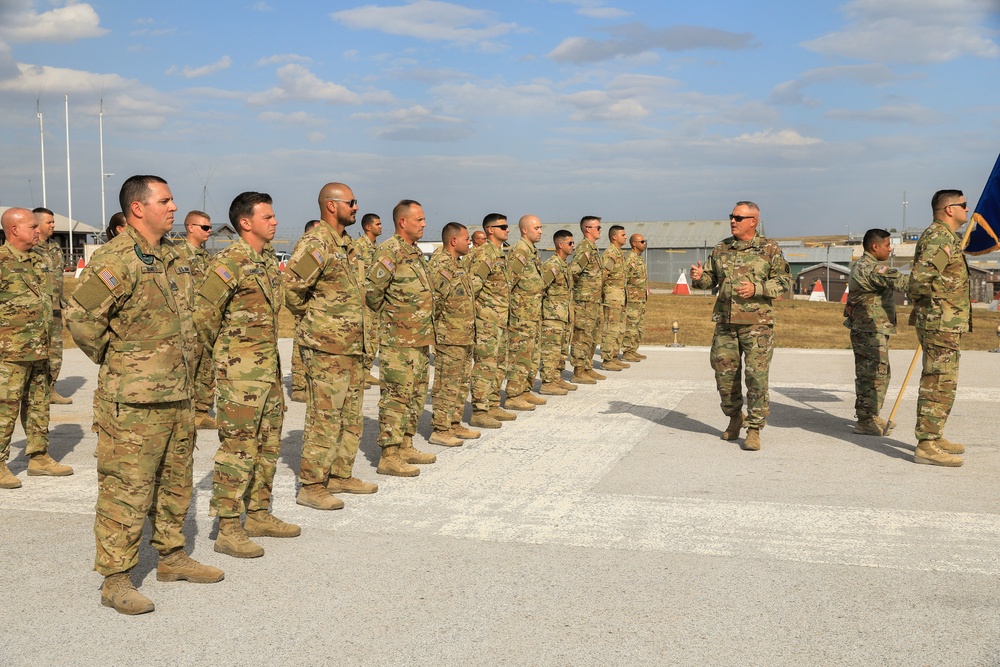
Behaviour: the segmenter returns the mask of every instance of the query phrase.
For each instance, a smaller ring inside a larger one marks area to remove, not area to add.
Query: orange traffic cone
[[[849,283],[845,288],[845,290],[841,298],[840,303],[845,304],[846,304],[848,300],[849,288]]]
[[[81,275],[82,271],[85,267],[85,262],[82,257],[78,262],[74,277],[78,279]]]
[[[809,301],[827,302],[827,299],[821,282],[818,278],[810,295]]]
[[[687,281],[685,272],[681,269],[679,278],[673,289],[672,294],[677,295],[689,295],[691,294],[688,282]]]

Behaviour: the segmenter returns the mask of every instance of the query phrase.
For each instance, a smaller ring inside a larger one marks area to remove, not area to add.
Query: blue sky
[[[64,94],[70,95],[73,217],[101,227],[97,111],[103,100],[107,212],[116,210],[117,191],[128,174],[153,172],[169,180],[181,213],[204,205],[216,223],[225,221],[230,200],[242,190],[267,191],[274,197],[280,238],[295,240],[304,222],[317,214],[316,196],[323,182],[340,179],[353,187],[364,211],[388,217],[400,198],[420,199],[428,215],[427,241],[450,219],[477,225],[486,213],[537,214],[545,222],[567,222],[592,213],[610,221],[719,219],[744,197],[759,202],[767,233],[778,236],[836,233],[902,225],[904,191],[908,194],[907,224],[925,226],[934,189],[958,186],[975,202],[1000,150],[1000,4],[997,0],[850,0],[846,2],[676,2],[579,0],[304,2],[251,1],[145,3],[110,1],[0,0],[0,204],[41,205],[41,173],[36,100],[44,113],[48,206],[64,215],[67,207]]]

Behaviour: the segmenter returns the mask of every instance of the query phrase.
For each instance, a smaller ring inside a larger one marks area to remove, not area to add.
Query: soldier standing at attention
[[[0,373],[4,387],[3,398],[0,402],[0,489],[20,488],[21,482],[7,467],[15,422],[19,414],[27,439],[25,453],[29,457],[28,476],[65,476],[74,474],[72,467],[56,463],[48,454],[49,398],[51,383],[49,368],[49,331],[52,320],[52,298],[45,257],[32,250],[39,241],[39,225],[36,217],[29,209],[9,208],[0,219],[7,240],[0,248],[0,337],[4,341],[0,348]]]
[[[625,264],[626,284],[626,309],[624,338],[622,343],[623,351],[622,360],[630,362],[639,362],[647,357],[638,352],[638,347],[642,340],[648,295],[647,267],[643,255],[647,246],[645,238],[640,234],[632,234],[628,241],[632,251],[626,254]]]
[[[950,442],[943,437],[943,431],[954,402],[958,379],[961,337],[963,333],[972,331],[970,280],[962,243],[956,232],[968,219],[967,201],[961,190],[940,190],[932,198],[933,223],[922,233],[917,243],[907,293],[913,304],[909,323],[916,328],[917,339],[923,350],[915,435],[918,441],[914,457],[916,463],[947,466],[962,466],[964,445]]]
[[[506,217],[496,212],[484,216],[483,227],[487,241],[470,254],[470,267],[473,292],[476,302],[474,364],[471,375],[471,393],[473,412],[470,425],[480,428],[500,428],[502,421],[516,420],[516,415],[500,407],[500,389],[506,373],[508,344],[507,337],[510,297],[510,276],[506,257],[502,248],[510,233]]]
[[[294,537],[300,535],[300,527],[283,522],[271,513],[273,479],[280,453],[284,406],[278,348],[278,316],[283,300],[281,278],[272,244],[277,224],[270,195],[246,191],[234,198],[229,211],[230,222],[241,238],[220,252],[209,264],[207,276],[198,290],[194,316],[196,329],[209,359],[214,359],[218,381],[219,431],[220,446],[215,456],[211,514],[219,516],[219,530],[214,550],[238,558],[262,557],[264,550],[248,537]],[[239,519],[246,512],[245,526]]]
[[[574,310],[571,361],[574,371],[572,382],[577,383],[586,383],[584,378],[588,377],[594,380],[606,380],[606,376],[593,370],[593,360],[603,317],[602,309],[603,279],[604,274],[600,254],[595,244],[601,233],[600,218],[595,216],[585,216],[581,219],[580,226],[584,239],[576,249],[570,267],[574,287],[573,300]]]
[[[537,216],[525,215],[518,220],[521,237],[510,252],[508,258],[511,283],[508,334],[508,363],[505,407],[512,410],[534,410],[536,405],[544,405],[547,400],[531,392],[540,362],[539,353],[543,283],[541,275],[541,264],[535,244],[542,238],[542,224]]]
[[[486,232],[482,230],[477,230],[473,232],[471,237],[473,248],[477,248],[483,245],[487,240]]]
[[[363,215],[361,223],[363,233],[353,242],[366,273],[372,264],[377,246],[377,238],[382,234],[382,223],[380,217],[373,213]],[[379,324],[375,313],[365,305],[365,330],[370,333],[366,339],[363,375],[366,389],[372,385],[376,385],[380,382],[371,373],[378,347],[378,336]]]
[[[380,318],[381,355],[380,360],[379,444],[383,450],[376,470],[380,474],[408,477],[419,475],[419,468],[409,464],[428,464],[436,462],[436,456],[416,449],[412,442],[427,397],[430,345],[434,343],[433,294],[425,260],[416,242],[422,237],[426,222],[422,206],[414,200],[402,200],[393,209],[394,235],[379,246],[366,278],[366,300],[368,305]]]
[[[896,333],[896,314],[893,296],[894,290],[905,290],[908,278],[884,263],[892,253],[890,232],[880,229],[869,229],[863,239],[864,253],[851,269],[848,287],[848,299],[844,309],[844,325],[849,328],[855,363],[856,410],[857,423],[854,429],[855,434],[882,436],[886,425],[879,415],[891,375],[889,360],[889,336]]]
[[[302,361],[297,338],[294,338],[293,345],[291,363],[291,385],[290,400],[297,402],[306,402],[306,376]],[[318,220],[311,220],[305,224],[304,232],[307,232],[321,222]],[[292,316],[297,330],[300,318],[297,316]]]
[[[465,428],[461,423],[465,402],[468,395],[474,342],[475,308],[470,275],[462,258],[469,253],[470,241],[468,229],[460,223],[450,221],[442,230],[442,249],[430,257],[429,274],[434,293],[434,380],[431,392],[433,409],[431,444],[447,446],[460,446],[463,440],[481,437],[479,431]]]
[[[716,324],[711,349],[711,362],[721,400],[722,412],[731,419],[721,438],[725,440],[737,440],[743,422],[743,394],[740,375],[744,363],[748,412],[745,420],[748,430],[743,446],[745,451],[757,451],[760,447],[759,431],[764,427],[769,411],[768,373],[774,345],[774,319],[772,301],[790,288],[791,280],[788,264],[777,243],[758,234],[759,207],[751,201],[739,201],[730,215],[732,235],[714,247],[704,266],[699,262],[691,267],[692,286],[699,289],[720,288],[712,317]]]
[[[186,215],[184,223],[186,231],[185,239],[173,244],[174,249],[183,261],[188,264],[193,285],[191,296],[192,311],[195,307],[196,291],[205,279],[207,268],[211,258],[204,246],[212,232],[210,216],[204,212],[193,210]],[[197,371],[194,380],[194,393],[195,423],[196,429],[212,430],[218,428],[217,420],[209,414],[215,402],[215,376],[211,348],[199,350]]]
[[[626,295],[625,254],[622,249],[626,241],[625,229],[619,225],[613,225],[609,230],[609,247],[604,251],[601,262],[603,266],[603,310],[604,334],[601,345],[602,369],[618,371],[628,368],[629,364],[618,359],[624,334],[624,327]]]
[[[578,389],[576,385],[563,380],[562,375],[569,350],[570,337],[572,332],[572,279],[567,261],[574,248],[573,234],[566,230],[558,230],[553,237],[555,252],[542,266],[543,293],[541,314],[542,318],[540,340],[540,374],[542,382],[539,393],[549,395],[566,395],[569,391]],[[588,377],[582,379],[586,384],[596,384],[596,380]]]
[[[105,577],[101,595],[102,604],[126,615],[153,612],[154,604],[135,589],[129,574],[138,561],[138,548],[146,518],[152,525],[151,543],[159,553],[157,580],[214,583],[224,578],[221,570],[201,564],[187,557],[182,529],[192,495],[193,448],[195,435],[191,385],[195,363],[193,342],[185,337],[193,328],[185,289],[191,274],[178,272],[185,266],[171,247],[160,242],[171,229],[176,206],[166,181],[156,176],[132,176],[123,183],[119,198],[128,226],[93,256],[67,306],[67,325],[77,345],[100,367],[97,388],[98,464],[98,492],[94,533],[97,547],[95,569]]]
[[[284,275],[287,307],[297,319],[296,336],[307,378],[307,403],[299,481],[301,486],[296,499],[297,504],[322,510],[341,509],[344,503],[330,493],[370,494],[377,491],[377,485],[353,477],[352,472],[363,429],[362,402],[363,398],[364,294],[363,268],[346,228],[355,223],[358,202],[349,186],[335,182],[324,185],[318,197],[322,221],[304,234],[296,244]]]
[[[62,332],[63,324],[61,312],[64,304],[63,283],[65,260],[61,246],[53,237],[55,223],[53,211],[43,207],[37,207],[32,212],[39,224],[40,239],[34,250],[43,256],[49,285],[48,290],[51,294],[53,303],[53,317],[49,337],[49,367],[51,383],[50,403],[62,405],[74,403],[71,398],[61,396],[54,387],[61,370],[63,354]]]

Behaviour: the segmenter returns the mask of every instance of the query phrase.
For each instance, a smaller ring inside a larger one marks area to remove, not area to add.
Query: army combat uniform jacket
[[[700,279],[692,281],[692,286],[700,289],[719,288],[712,318],[715,322],[729,324],[774,325],[774,319],[772,301],[788,290],[791,285],[790,269],[777,243],[757,234],[752,240],[741,241],[733,237],[728,237],[714,247],[704,266],[704,273]],[[755,285],[755,293],[746,299],[736,295],[734,288],[746,279]]]
[[[570,323],[572,308],[572,278],[568,263],[557,255],[552,255],[542,266],[542,277],[544,289],[542,304],[542,319]]]
[[[960,238],[943,222],[936,220],[922,234],[917,243],[907,292],[914,305],[911,313],[910,324],[922,330],[958,333],[970,332],[972,328],[969,273]]]
[[[621,249],[613,244],[605,250],[602,258],[603,272],[603,303],[607,305],[624,306],[626,299],[625,255]]]
[[[0,246],[0,361],[35,361],[47,359],[49,355],[49,326],[52,319],[53,303],[43,257],[32,250],[23,253],[8,242]]]
[[[522,321],[529,322],[539,322],[541,317],[541,295],[543,288],[541,273],[541,264],[536,247],[523,238],[515,244],[508,257],[508,264],[511,285],[510,294],[510,322]]]
[[[442,250],[433,254],[429,262],[429,271],[434,297],[434,320],[435,340],[438,345],[470,345],[474,344],[475,303],[472,293],[472,281],[466,265],[460,258],[455,258]]]
[[[576,249],[570,264],[571,273],[573,277],[574,293],[573,297],[575,301],[584,302],[601,302],[603,297],[603,290],[604,272],[600,254],[595,244],[588,239],[584,239]]]
[[[896,311],[893,296],[894,290],[905,290],[908,280],[899,270],[880,262],[867,250],[851,269],[848,286],[848,301],[844,308],[845,326],[855,331],[877,333],[889,335],[896,333]]]
[[[647,267],[641,255],[633,251],[628,251],[625,255],[626,293],[626,303],[646,302],[648,299],[648,286]]]
[[[422,347],[434,344],[434,310],[433,295],[424,256],[418,247],[405,242],[399,235],[395,234],[379,246],[367,275],[366,296],[368,307],[381,314],[379,337],[381,345],[391,347]]]
[[[510,274],[507,259],[502,250],[489,241],[473,251],[471,255],[471,276],[473,291],[476,301],[476,319],[506,328],[508,322],[510,302]]]

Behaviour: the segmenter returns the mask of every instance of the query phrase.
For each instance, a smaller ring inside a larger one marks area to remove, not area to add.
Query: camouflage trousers
[[[531,390],[540,365],[540,350],[539,346],[540,330],[540,320],[534,321],[515,320],[513,317],[508,329],[508,362],[506,376],[507,381],[506,390],[508,398],[520,395]]]
[[[380,372],[379,433],[378,444],[382,447],[401,445],[404,436],[414,436],[427,399],[429,371],[429,346],[415,348],[382,346],[380,353]]]
[[[297,341],[293,341],[293,348],[291,358],[291,385],[292,391],[306,391],[306,373],[302,359],[299,345]]]
[[[626,304],[625,324],[624,335],[622,341],[622,348],[623,352],[637,352],[639,346],[642,340],[646,313],[646,301],[631,301]]]
[[[956,394],[959,369],[961,334],[957,333],[924,330],[917,327],[916,331],[918,342],[923,348],[921,376],[918,395],[915,434],[918,441],[940,439],[954,403]]]
[[[446,431],[461,421],[467,396],[469,392],[473,355],[473,345],[458,345],[436,344],[434,348],[434,377],[431,393],[433,410],[432,423],[434,431]]]
[[[16,421],[19,417],[27,439],[25,454],[46,453],[49,441],[48,431],[50,414],[49,403],[51,389],[48,359],[35,361],[0,361],[0,462],[8,462],[10,453],[10,445]]]
[[[474,352],[474,363],[471,374],[471,394],[473,409],[477,411],[486,411],[493,407],[499,407],[501,385],[506,374],[507,362],[507,331],[504,325],[477,319],[476,326]]]
[[[339,355],[303,347],[300,350],[307,377],[306,389],[307,402],[299,480],[302,484],[324,483],[330,476],[345,478],[350,477],[362,435],[363,424],[362,405],[363,398],[362,355]]]
[[[541,324],[541,331],[539,348],[540,352],[540,375],[543,383],[557,382],[561,377],[569,350],[569,344],[572,331],[569,323],[557,320],[543,320]]]
[[[105,576],[130,570],[137,564],[139,547],[145,519],[148,515],[152,528],[151,545],[163,556],[185,545],[182,528],[192,497],[194,414],[190,400],[147,404],[113,403],[100,398],[95,416],[99,426],[97,455],[98,493],[94,530],[96,542],[95,570]]]
[[[602,360],[607,361],[617,358],[621,351],[625,330],[625,303],[612,303],[603,305],[604,329],[601,344]]]
[[[214,363],[212,357],[212,350],[199,345],[200,354],[194,380],[194,395],[193,404],[196,412],[207,412],[212,409],[215,402],[216,383]]]
[[[62,338],[63,328],[63,321],[60,309],[53,312],[53,322],[49,334],[49,373],[51,384],[54,385],[57,380],[61,370],[63,357],[63,342]]]
[[[745,423],[750,428],[760,429],[764,427],[769,411],[769,397],[768,374],[773,351],[774,334],[772,325],[738,325],[717,323],[711,347],[710,358],[721,400],[722,411],[727,417],[737,414],[744,405],[741,381],[741,373],[745,364],[747,416]]]
[[[380,313],[369,309],[366,305],[364,308],[364,323],[366,338],[364,346],[362,378],[370,374],[379,348],[378,333],[380,324]]]
[[[891,375],[889,360],[889,336],[884,334],[851,330],[850,336],[855,362],[855,388],[856,392],[855,413],[859,421],[869,420],[880,414]]]
[[[281,447],[281,432],[284,415],[284,402],[279,382],[241,381],[222,380],[218,385],[218,417],[220,446],[214,458],[213,485],[210,515],[225,518],[237,517],[247,511],[270,510],[273,481]]]
[[[593,368],[593,360],[601,330],[602,319],[602,305],[599,301],[574,302],[575,316],[573,325],[572,344],[570,353],[572,366],[589,370]]]

